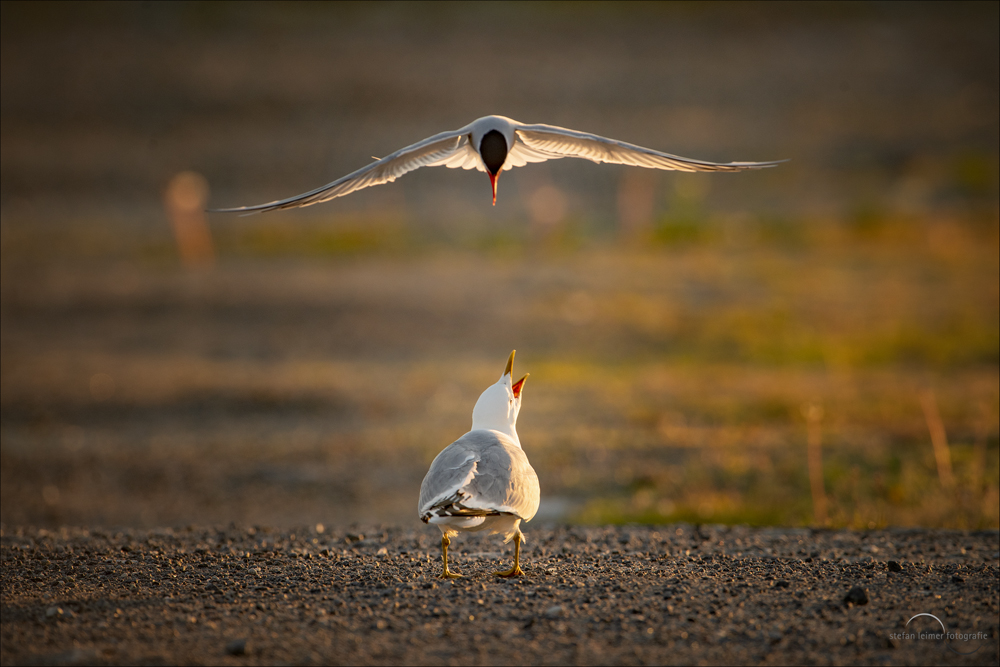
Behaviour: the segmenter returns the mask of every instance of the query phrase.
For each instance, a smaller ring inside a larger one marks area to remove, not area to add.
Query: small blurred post
[[[817,525],[826,525],[827,519],[826,501],[823,477],[821,445],[821,429],[820,425],[823,414],[823,407],[813,404],[803,406],[802,410],[807,422],[807,457],[814,512],[814,520]]]
[[[932,390],[928,389],[921,394],[920,399],[922,409],[929,429],[935,456],[940,482],[943,489],[950,489],[954,487],[954,480],[948,444],[945,430],[939,412],[935,396]]]
[[[211,235],[205,219],[204,209],[208,196],[208,183],[200,174],[185,170],[172,178],[165,192],[164,201],[165,208],[172,225],[181,260],[189,268],[210,266],[214,263],[215,253]]]

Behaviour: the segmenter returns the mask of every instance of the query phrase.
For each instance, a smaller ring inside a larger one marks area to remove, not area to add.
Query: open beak
[[[519,398],[525,381],[530,374],[526,374],[511,386],[512,392],[515,399]],[[506,366],[503,377],[511,377],[514,358],[516,350],[513,350],[510,354]]]
[[[487,172],[491,181],[493,204],[494,207],[496,203],[496,196],[497,184],[499,173],[495,174],[488,171]]]

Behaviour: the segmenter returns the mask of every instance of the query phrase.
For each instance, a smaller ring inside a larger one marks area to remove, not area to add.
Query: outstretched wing
[[[470,143],[466,127],[459,130],[439,134],[397,151],[360,169],[317,189],[290,198],[259,205],[209,210],[213,212],[235,212],[247,214],[308,206],[346,195],[361,189],[393,181],[397,178],[420,167],[435,166],[470,169],[478,167],[478,156]]]
[[[650,168],[691,172],[708,171],[736,171],[771,167],[785,161],[716,163],[677,156],[600,136],[543,124],[519,125],[515,130],[515,142],[508,160],[508,166],[521,166],[526,163],[569,157],[583,158],[598,163],[608,163]]]

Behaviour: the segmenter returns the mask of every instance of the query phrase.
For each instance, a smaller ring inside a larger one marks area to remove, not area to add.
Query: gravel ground
[[[528,527],[522,578],[501,581],[490,573],[510,561],[510,550],[497,537],[461,536],[452,542],[452,566],[466,576],[453,582],[436,579],[440,566],[436,531],[389,528],[337,532],[316,528],[287,531],[243,527],[108,531],[2,528],[2,664],[145,663],[561,664],[786,663],[996,664],[998,659],[998,533],[912,530],[858,532],[678,525],[652,527]],[[920,639],[919,633],[940,632],[936,620],[919,614],[935,614],[951,633],[983,633],[988,639]]]

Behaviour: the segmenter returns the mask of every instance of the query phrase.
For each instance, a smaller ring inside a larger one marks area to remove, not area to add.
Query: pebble
[[[227,654],[235,656],[240,656],[248,654],[247,647],[248,643],[246,639],[236,639],[227,643],[225,650]]]
[[[4,609],[24,609],[30,613],[4,613],[4,664],[64,662],[47,646],[94,646],[91,662],[122,664],[157,661],[171,664],[247,660],[274,663],[420,664],[450,662],[459,647],[474,646],[493,662],[517,664],[746,663],[766,661],[798,664],[878,662],[888,635],[920,609],[952,605],[947,628],[972,629],[995,600],[996,564],[982,563],[956,569],[952,550],[929,551],[929,545],[955,539],[952,532],[927,530],[891,534],[896,554],[924,553],[922,564],[898,563],[900,570],[927,580],[917,583],[908,577],[892,582],[891,565],[860,563],[866,543],[849,531],[825,531],[809,536],[808,544],[791,529],[734,529],[725,540],[689,548],[693,529],[628,527],[630,552],[619,549],[625,530],[614,527],[533,528],[520,559],[526,576],[503,580],[492,573],[510,564],[511,550],[499,551],[495,536],[461,535],[451,553],[451,565],[463,578],[442,582],[437,541],[420,529],[373,529],[368,540],[343,550],[323,545],[290,548],[290,532],[266,529],[267,550],[247,532],[197,528],[167,536],[136,531],[133,537],[72,534],[66,538],[0,535]],[[993,553],[1000,539],[996,530],[963,535],[979,554]],[[917,648],[902,640],[895,663],[921,662]],[[303,558],[312,549],[329,549],[329,558]],[[79,587],[70,592],[57,583],[73,576]],[[574,559],[548,544],[575,548]],[[996,645],[990,645],[985,663],[995,664]],[[45,644],[39,644],[38,619],[44,621]],[[857,611],[864,617],[864,635],[855,621]],[[126,561],[120,549],[127,542],[131,550]],[[343,532],[329,538],[343,545]]]
[[[866,605],[869,601],[868,590],[861,586],[853,586],[844,597],[844,601],[848,606],[855,605]]]

